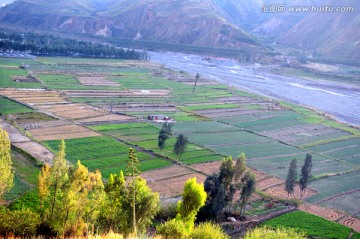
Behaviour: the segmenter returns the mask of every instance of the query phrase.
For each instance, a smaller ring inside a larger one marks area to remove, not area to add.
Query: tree
[[[244,176],[243,179],[242,187],[241,188],[241,192],[239,200],[240,208],[240,215],[243,215],[245,209],[245,205],[246,205],[253,192],[255,191],[255,187],[256,179],[255,174],[249,171],[247,171]]]
[[[195,77],[195,82],[192,93],[194,93],[195,89],[197,85],[197,83],[200,78],[200,76],[198,72]]]
[[[166,145],[166,140],[168,140],[172,134],[172,128],[173,124],[167,123],[167,122],[162,125],[162,128],[159,133],[158,140],[158,146],[161,152],[165,147]]]
[[[38,190],[40,202],[41,214],[43,220],[43,224],[48,226],[52,230],[59,235],[66,233],[70,235],[81,235],[95,224],[97,218],[104,201],[104,187],[100,171],[90,172],[79,160],[75,166],[69,167],[66,162],[65,155],[65,141],[60,141],[59,150],[54,157],[53,166],[45,165],[42,169],[39,175]]]
[[[123,222],[125,221],[124,216],[125,214],[123,208],[123,202],[126,201],[126,196],[128,193],[126,186],[125,179],[124,175],[122,171],[118,174],[110,174],[107,184],[105,186],[106,198],[105,203],[101,209],[98,221],[98,227],[104,232],[108,231],[111,228],[115,232],[122,232],[124,227],[129,227]],[[132,212],[132,208],[130,206],[131,210]],[[130,214],[125,216],[129,216],[131,213]]]
[[[50,184],[51,186],[50,177],[51,169],[49,165],[49,164],[46,163],[42,168],[40,174],[39,172],[38,185],[38,192],[40,204],[40,207],[41,215],[43,215],[44,211],[43,212],[45,200],[49,197],[50,191]]]
[[[287,176],[285,183],[285,190],[287,191],[288,195],[293,195],[294,191],[294,188],[297,177],[297,160],[295,159],[293,159],[290,164]]]
[[[207,195],[207,199],[204,207],[202,207],[199,213],[199,220],[204,221],[208,220],[209,219],[217,219],[220,213],[227,204],[227,202],[225,199],[225,192],[224,185],[220,182],[218,174],[208,175],[204,183],[204,190],[206,191]]]
[[[244,153],[240,153],[242,154],[238,156],[238,157],[235,164],[235,174],[234,179],[237,183],[239,181],[245,172],[246,170],[246,158]]]
[[[223,159],[220,167],[219,174],[219,180],[221,184],[223,184],[225,192],[225,202],[230,203],[236,190],[233,184],[232,183],[234,178],[235,172],[235,168],[233,162],[233,160],[231,156],[228,157]]]
[[[198,212],[201,207],[205,205],[207,195],[202,184],[198,184],[196,181],[196,177],[189,179],[185,183],[182,195],[182,199],[178,204],[178,217],[179,217],[185,221],[190,223],[190,227],[192,227],[194,222],[195,222],[197,212]]]
[[[141,171],[137,168],[141,165],[140,164],[134,149],[130,148],[127,162],[127,166],[125,171],[127,176],[131,177],[131,181],[130,183],[131,191],[132,193],[128,195],[128,199],[133,202],[131,202],[132,211],[133,223],[133,231],[135,235],[137,235],[136,216],[136,196],[137,192],[136,187],[136,179],[141,173]]]
[[[62,205],[60,204],[61,200],[64,195],[63,191],[65,187],[68,182],[69,178],[67,173],[69,168],[66,162],[65,155],[66,157],[65,150],[65,143],[63,139],[59,145],[59,149],[55,156],[53,161],[53,165],[50,172],[49,177],[50,192],[48,200],[49,206],[45,216],[51,224],[54,218],[56,221],[56,211],[62,211]]]
[[[122,201],[121,210],[123,214],[122,226],[122,230],[126,235],[132,232],[135,234],[139,232],[144,233],[150,225],[152,220],[160,209],[159,203],[160,201],[159,194],[152,191],[150,187],[147,186],[146,180],[138,176],[133,183],[129,183],[125,191],[124,200]],[[132,199],[135,194],[135,200]]]
[[[4,130],[0,128],[0,198],[2,197],[4,193],[10,190],[14,184],[13,182],[14,174],[12,168],[12,162],[10,152],[11,148],[11,144],[9,138],[8,133]]]
[[[157,227],[157,231],[163,238],[168,239],[183,239],[188,238],[192,231],[194,227],[194,223],[196,219],[196,216],[200,208],[205,205],[206,198],[207,196],[203,185],[196,182],[196,177],[187,180],[184,186],[182,196],[182,200],[178,204],[177,209],[178,213],[175,218]]]
[[[307,187],[308,182],[311,176],[312,162],[312,155],[309,153],[307,153],[306,156],[303,167],[302,167],[301,171],[301,175],[299,183],[300,183],[300,199],[302,199],[303,195],[304,192]]]
[[[232,202],[234,194],[236,190],[232,183],[234,178],[235,173],[235,169],[232,158],[231,156],[223,159],[219,170],[219,174],[214,174],[207,177],[204,183],[204,188],[208,196],[205,206],[201,210],[199,214],[199,218],[204,221],[208,219],[220,219],[222,210],[228,205]]]
[[[179,134],[176,141],[174,145],[174,149],[173,150],[174,152],[177,156],[180,161],[181,156],[185,150],[188,142],[188,140],[183,134]]]

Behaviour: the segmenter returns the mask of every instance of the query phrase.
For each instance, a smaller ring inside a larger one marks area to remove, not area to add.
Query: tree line
[[[13,32],[4,29],[0,29],[0,50],[5,52],[10,51],[28,52],[34,55],[41,56],[55,56],[101,58],[131,59],[140,60],[148,60],[148,54],[144,51],[136,51],[133,49],[126,49],[112,46],[108,44],[102,44],[63,38],[57,37],[47,34],[40,34],[28,32],[18,33]]]

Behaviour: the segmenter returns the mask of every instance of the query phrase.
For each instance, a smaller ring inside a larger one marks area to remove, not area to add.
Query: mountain
[[[360,31],[358,30],[360,25],[360,1],[356,0],[345,0],[341,1],[335,0],[249,0],[245,1],[231,0],[213,0],[221,11],[224,17],[229,21],[255,34],[284,46],[288,46],[304,50],[314,51],[326,58],[354,60],[360,61]],[[320,7],[344,7],[348,6],[353,7],[354,12],[327,12]],[[282,5],[286,7],[285,11],[272,13],[268,11],[264,11],[263,6],[270,7],[270,5],[278,6]],[[291,10],[291,7],[314,7],[320,12],[315,12],[303,10],[295,11]]]
[[[152,41],[194,45],[211,47],[251,49],[257,49],[260,45],[253,36],[239,26],[225,20],[212,0],[102,0],[60,0],[56,1],[48,0],[19,0],[0,9],[0,22],[13,25],[67,33],[84,34]]]
[[[360,33],[359,29],[360,23],[360,17],[359,13],[360,5],[360,1],[348,0],[343,1],[332,1],[330,6],[349,6],[354,7],[355,12],[339,12],[335,13],[323,12],[311,13],[290,29],[279,37],[279,43],[282,44],[306,50],[314,50],[326,57],[333,58],[338,58],[360,61]]]

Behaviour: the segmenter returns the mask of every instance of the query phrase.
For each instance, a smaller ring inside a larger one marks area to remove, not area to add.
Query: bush
[[[229,236],[223,232],[220,226],[219,225],[208,222],[204,222],[206,223],[201,223],[197,226],[196,226],[191,234],[191,238],[194,239],[229,239]]]
[[[5,235],[10,232],[18,236],[28,236],[35,235],[37,229],[40,224],[40,216],[33,212],[28,209],[16,211],[7,211],[1,210],[0,215],[0,235]]]
[[[156,217],[157,220],[162,221],[162,220],[167,221],[171,219],[176,217],[177,213],[177,203],[169,203],[161,205],[160,210],[157,214]]]
[[[173,219],[157,227],[157,233],[163,237],[161,238],[168,239],[186,239],[189,233],[188,233],[186,224],[181,220],[175,219]]]
[[[305,235],[302,233],[298,232],[293,229],[289,228],[281,228],[273,229],[266,227],[259,227],[261,228],[256,228],[245,235],[244,239],[265,239],[263,238],[270,239],[306,239]]]

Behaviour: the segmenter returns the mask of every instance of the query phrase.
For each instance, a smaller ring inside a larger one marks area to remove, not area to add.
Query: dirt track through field
[[[47,163],[51,164],[51,162],[53,158],[53,153],[51,152],[46,148],[42,145],[36,142],[32,141],[26,136],[21,133],[18,129],[6,122],[2,119],[0,117],[0,128],[1,128],[8,132],[10,140],[12,144],[28,153],[41,162]]]
[[[190,178],[196,177],[198,182],[204,183],[206,177],[203,174],[195,173],[191,170],[185,167],[177,165],[174,165],[169,167],[145,172],[141,176],[147,180],[148,184],[154,191],[159,192],[160,196],[167,197],[177,196],[181,194],[183,190],[184,183]]]

